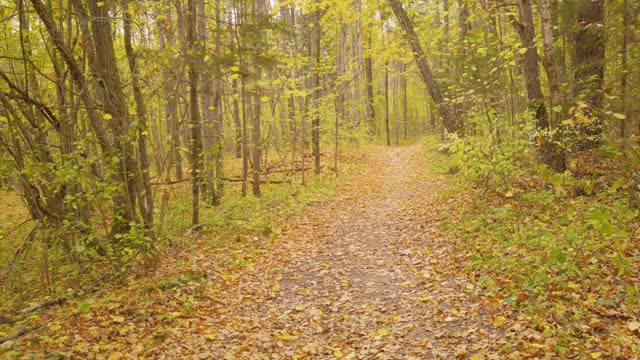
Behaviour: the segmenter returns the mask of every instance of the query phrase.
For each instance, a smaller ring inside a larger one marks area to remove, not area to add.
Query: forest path
[[[283,234],[283,239],[272,254],[264,254],[267,259],[249,268],[238,278],[227,279],[214,298],[198,307],[209,311],[210,316],[204,319],[208,335],[188,339],[176,347],[169,344],[158,352],[167,357],[198,355],[202,358],[259,359],[300,358],[323,359],[410,359],[467,357],[488,352],[499,337],[488,312],[468,294],[472,288],[447,254],[455,251],[435,225],[438,210],[434,206],[434,198],[444,186],[443,180],[426,170],[420,146],[393,148],[379,147],[354,182],[339,188],[337,199],[319,204],[311,209]]]

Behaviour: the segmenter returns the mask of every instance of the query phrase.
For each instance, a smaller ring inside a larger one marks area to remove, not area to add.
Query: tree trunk
[[[213,117],[213,149],[215,165],[215,172],[214,189],[211,200],[213,205],[219,205],[223,189],[223,183],[222,178],[224,177],[222,160],[223,150],[223,137],[224,133],[223,128],[222,95],[223,94],[221,64],[221,56],[222,38],[220,10],[220,0],[215,0],[215,18],[216,22],[215,43],[214,85],[214,98],[213,104],[214,108]]]
[[[242,126],[240,118],[240,110],[238,98],[240,94],[238,90],[238,80],[234,78],[232,81],[232,113],[234,123],[235,131],[234,145],[235,155],[236,158],[242,158]]]
[[[578,142],[580,149],[590,149],[602,143],[602,120],[599,115],[594,113],[600,106],[603,99],[604,70],[605,66],[604,8],[604,0],[578,0],[577,10],[578,14],[577,23],[577,30],[575,34],[574,73],[574,96],[584,101],[588,106],[586,115],[593,118],[591,123],[580,127],[581,137]]]
[[[621,71],[620,86],[621,90],[620,109],[620,113],[624,115],[624,119],[620,119],[619,128],[619,136],[624,139],[627,135],[627,127],[626,125],[630,117],[628,110],[628,91],[627,86],[629,69],[628,68],[628,51],[630,14],[628,13],[632,10],[628,8],[628,0],[623,0],[622,7],[623,16],[621,54]]]
[[[412,23],[402,6],[401,0],[389,0],[391,7],[404,31],[405,38],[412,48],[415,60],[428,90],[429,94],[435,103],[444,125],[449,132],[462,135],[462,125],[461,121],[456,119],[449,105],[445,100],[437,85],[428,63],[426,57]]]
[[[386,143],[387,146],[391,146],[390,130],[389,97],[389,73],[388,69],[389,65],[387,60],[385,63],[384,86],[385,108],[385,121]]]
[[[320,85],[320,55],[321,51],[320,47],[321,43],[321,31],[320,24],[321,10],[318,9],[313,15],[313,27],[311,37],[311,56],[314,64],[313,69],[312,80],[313,94],[312,99],[314,108],[312,122],[312,147],[314,159],[315,171],[316,175],[320,174],[321,167],[320,166],[320,94],[321,90]]]
[[[198,69],[199,65],[196,56],[197,41],[196,34],[197,4],[196,0],[188,0],[187,17],[187,52],[189,59],[189,69],[188,73],[189,83],[189,100],[191,135],[191,155],[192,197],[192,226],[199,225],[199,199],[201,182],[202,148],[202,135],[199,110],[199,99],[198,90],[199,74]]]
[[[371,26],[367,26],[365,37],[367,49],[367,54],[365,58],[365,77],[366,87],[368,124],[370,128],[370,133],[376,133],[375,118],[375,105],[373,85],[373,63],[372,58],[370,53],[372,46],[372,31]]]
[[[403,63],[401,68],[402,70],[401,77],[402,99],[402,107],[403,129],[403,138],[406,139],[408,138],[408,113],[407,90],[407,74],[406,76],[407,65]]]
[[[150,230],[153,229],[153,194],[151,186],[149,171],[149,158],[147,150],[147,143],[149,134],[148,123],[143,95],[140,86],[140,78],[138,68],[137,56],[134,52],[132,44],[131,22],[128,5],[128,0],[122,0],[124,21],[123,23],[124,35],[124,44],[131,76],[131,80],[138,117],[136,129],[138,148],[138,152],[140,159],[140,173],[136,175],[138,186],[138,192],[141,212],[145,227]]]
[[[562,140],[562,136],[560,127],[562,108],[562,98],[556,58],[554,44],[553,26],[551,20],[551,7],[550,0],[539,0],[538,9],[540,14],[544,52],[543,63],[547,75],[549,86],[550,108],[550,119],[547,129],[551,131],[557,131],[546,140],[542,146],[542,155],[544,162],[557,172],[561,172],[566,169],[565,162],[565,153],[558,143]]]
[[[202,198],[206,201],[210,201],[212,205],[217,205],[218,201],[218,197],[214,183],[216,158],[215,153],[213,124],[216,118],[215,109],[217,105],[213,99],[214,95],[213,91],[213,78],[208,61],[203,59],[203,65],[199,72],[198,78],[200,86],[199,90],[202,140],[203,146],[202,150],[203,156],[202,173],[201,177],[202,185]],[[207,19],[205,15],[205,0],[197,0],[197,6],[196,34],[197,44],[195,47],[202,53],[208,53],[208,36]]]
[[[260,182],[261,160],[261,113],[262,89],[259,83],[262,76],[262,69],[257,58],[253,60],[253,69],[255,82],[253,85],[253,93],[251,94],[253,99],[253,119],[251,135],[252,139],[252,174],[253,178],[252,187],[252,194],[257,197],[261,196]],[[255,0],[253,11],[255,24],[262,24],[266,15],[264,0]],[[263,33],[259,30],[253,34],[255,38],[254,50],[255,49],[256,56],[261,56],[263,51]]]

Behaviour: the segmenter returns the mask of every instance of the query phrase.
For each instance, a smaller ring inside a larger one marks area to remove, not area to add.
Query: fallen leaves
[[[495,316],[492,321],[492,325],[495,327],[501,327],[506,323],[507,319],[503,316]]]
[[[436,176],[425,176],[419,147],[382,149],[361,164],[358,182],[346,182],[338,192],[338,199],[317,204],[306,213],[290,219],[289,225],[275,241],[264,244],[259,255],[236,254],[249,266],[239,266],[238,261],[229,261],[226,268],[219,265],[226,255],[224,248],[185,255],[182,263],[156,280],[155,286],[143,285],[148,291],[138,293],[132,287],[119,291],[120,298],[80,307],[82,315],[67,322],[59,332],[69,336],[78,347],[61,346],[73,358],[89,358],[107,352],[142,358],[190,358],[197,357],[225,359],[280,358],[303,359],[398,359],[452,358],[496,354],[502,346],[508,313],[496,316],[494,309],[503,305],[501,299],[490,305],[482,304],[474,294],[478,286],[468,281],[461,264],[455,262],[456,242],[437,227],[443,212],[435,205],[435,198],[445,185]],[[129,325],[133,327],[124,333],[117,331]],[[197,279],[183,274],[200,273]],[[379,173],[382,164],[388,170]]]

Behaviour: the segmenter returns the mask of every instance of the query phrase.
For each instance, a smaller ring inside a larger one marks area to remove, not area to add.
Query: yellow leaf
[[[116,316],[111,316],[111,318],[114,322],[118,323],[122,323],[126,321],[125,320],[124,316],[119,316],[120,315]]]
[[[338,359],[343,357],[344,355],[340,350],[336,349],[337,350],[334,350],[333,354],[337,359],[338,357]]]
[[[283,340],[288,341],[293,339],[292,335],[286,332],[284,333],[279,337]]]
[[[500,327],[505,324],[507,320],[505,317],[501,316],[497,316],[493,319],[492,324],[495,327]]]
[[[640,322],[636,321],[633,321],[628,324],[628,326],[629,330],[634,331],[640,329]]]
[[[421,296],[419,299],[420,302],[429,302],[430,300],[429,296],[428,296],[424,295],[426,296]]]
[[[388,336],[389,334],[389,330],[384,328],[380,328],[382,329],[378,329],[376,333],[379,336]]]
[[[116,353],[112,353],[108,358],[108,360],[118,360],[122,358],[121,354],[117,352]]]
[[[602,355],[602,353],[600,352],[593,352],[590,354],[592,359],[597,359],[601,357]]]
[[[204,336],[206,339],[212,340],[216,340],[217,338],[217,334],[216,332],[212,332],[207,334]]]
[[[481,360],[484,358],[481,356],[476,354],[476,355],[471,356],[470,359],[471,360]]]

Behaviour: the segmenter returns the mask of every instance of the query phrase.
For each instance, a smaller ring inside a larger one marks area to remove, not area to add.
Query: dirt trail
[[[491,318],[480,305],[473,302],[469,294],[474,287],[457,273],[447,254],[455,251],[434,225],[439,216],[432,200],[443,187],[442,180],[425,170],[419,146],[398,148],[379,148],[363,174],[353,177],[359,181],[339,188],[337,200],[320,204],[312,209],[284,234],[284,239],[267,260],[245,271],[241,277],[226,280],[217,293],[198,305],[209,311],[208,317],[202,317],[208,335],[190,339],[176,348],[171,341],[156,354],[160,357],[191,356],[205,358],[253,359],[305,358],[316,359],[411,359],[467,357],[490,352],[489,345],[499,339]]]

